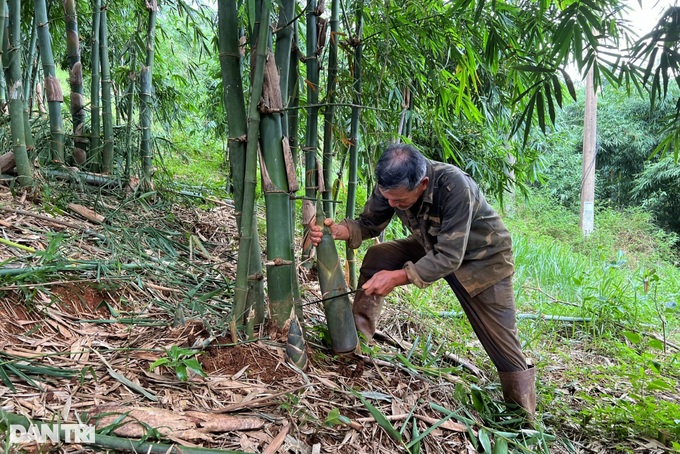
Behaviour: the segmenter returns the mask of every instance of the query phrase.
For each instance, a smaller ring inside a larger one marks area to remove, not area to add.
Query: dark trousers
[[[511,276],[504,279],[472,298],[453,273],[444,278],[449,284],[460,303],[478,338],[499,372],[513,372],[527,369],[526,361],[521,349],[516,326],[516,313]],[[400,270],[408,260],[415,262],[425,255],[425,250],[415,237],[381,243],[371,247],[367,252],[361,266],[359,284],[361,285],[377,272],[383,270]]]

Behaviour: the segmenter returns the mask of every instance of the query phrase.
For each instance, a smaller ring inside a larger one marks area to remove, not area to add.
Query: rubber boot
[[[499,372],[499,376],[503,393],[504,400],[509,403],[514,403],[520,406],[524,411],[528,421],[534,421],[536,405],[535,376],[535,369],[533,365],[529,365],[527,370],[508,372]]]
[[[366,295],[363,290],[359,290],[355,296],[352,310],[356,327],[358,331],[364,334],[368,340],[371,340],[376,331],[376,327],[384,301],[384,297],[372,295]]]

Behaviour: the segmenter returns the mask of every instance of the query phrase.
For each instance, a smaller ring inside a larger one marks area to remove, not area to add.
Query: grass
[[[513,235],[516,270],[514,279],[519,317],[518,328],[525,353],[539,371],[538,383],[540,427],[557,437],[552,443],[560,446],[560,451],[578,452],[574,445],[588,446],[596,440],[608,447],[606,452],[633,452],[635,445],[632,440],[644,437],[669,452],[680,452],[680,412],[678,380],[680,376],[680,311],[677,304],[680,293],[680,271],[677,267],[676,238],[655,228],[647,214],[637,210],[619,211],[605,207],[597,215],[595,232],[587,239],[582,238],[578,226],[578,215],[555,206],[539,195],[530,203],[510,206],[504,218]],[[405,287],[390,295],[388,301],[415,315],[407,321],[420,339],[432,339],[464,358],[469,358],[489,375],[490,381],[483,390],[495,399],[501,399],[492,365],[479,345],[466,318],[449,314],[445,320],[438,316],[443,312],[460,313],[460,307],[445,283],[439,282],[425,289]],[[580,317],[586,321],[568,323],[540,318],[528,319],[522,315]],[[410,359],[417,365],[432,364],[438,348],[432,347],[429,354]]]

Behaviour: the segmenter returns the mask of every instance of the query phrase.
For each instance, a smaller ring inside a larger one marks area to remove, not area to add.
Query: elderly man
[[[535,411],[535,369],[526,363],[517,334],[515,305],[512,281],[514,270],[511,237],[502,220],[488,203],[475,182],[465,173],[455,166],[428,160],[413,146],[402,144],[389,145],[378,161],[375,170],[377,185],[357,220],[346,219],[337,225],[332,219],[324,220],[334,239],[347,241],[350,247],[357,249],[363,240],[378,236],[387,226],[395,213],[412,234],[406,238],[382,243],[369,248],[362,263],[353,309],[357,329],[370,340],[374,334],[384,299],[396,286],[411,284],[423,288],[442,278],[449,284],[460,303],[482,345],[498,370],[505,400],[520,405],[531,418]],[[315,225],[310,232],[312,243],[318,244],[323,233]]]

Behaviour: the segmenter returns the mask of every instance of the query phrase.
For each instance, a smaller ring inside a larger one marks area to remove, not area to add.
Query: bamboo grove
[[[360,184],[370,191],[372,164],[388,141],[413,141],[431,157],[455,163],[475,176],[493,196],[531,183],[541,159],[529,142],[532,125],[549,133],[556,112],[569,96],[575,96],[574,83],[566,69],[571,64],[580,74],[593,67],[597,85],[606,83],[650,90],[652,100],[666,95],[668,75],[676,66],[672,31],[680,29],[680,16],[670,12],[654,33],[635,41],[628,33],[619,0],[558,1],[552,0],[488,1],[482,0],[365,2],[361,0],[306,0],[219,0],[214,4],[176,1],[38,0],[2,0],[0,4],[0,30],[4,30],[0,100],[7,105],[6,117],[11,137],[0,159],[13,161],[1,169],[16,168],[16,184],[25,188],[36,184],[36,161],[42,169],[77,166],[80,170],[122,179],[139,178],[143,187],[152,188],[157,160],[154,132],[159,120],[160,84],[173,84],[154,75],[158,43],[168,36],[157,33],[157,22],[172,10],[184,18],[186,33],[195,35],[196,53],[219,63],[219,84],[212,85],[210,95],[224,106],[226,155],[239,231],[238,262],[231,323],[235,341],[242,332],[250,336],[267,317],[281,330],[293,314],[301,315],[298,268],[320,260],[308,246],[296,254],[295,233],[298,225],[309,225],[317,216],[355,217]],[[37,155],[34,136],[35,110],[49,119],[49,152]],[[351,289],[357,283],[354,251],[347,249],[345,277]],[[670,147],[680,138],[680,125],[670,122],[666,147]],[[256,204],[263,199],[267,225],[258,228]],[[68,84],[58,81],[56,68],[66,62]],[[195,115],[206,115],[201,106],[193,106]],[[660,50],[655,43],[672,43]],[[68,95],[69,109],[61,109]],[[338,270],[332,263],[323,267]]]

